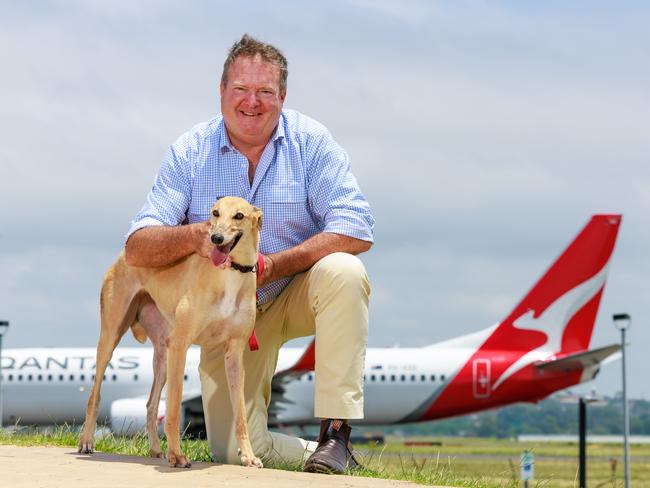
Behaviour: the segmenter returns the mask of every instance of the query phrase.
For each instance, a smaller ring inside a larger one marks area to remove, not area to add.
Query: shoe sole
[[[338,471],[330,467],[323,464],[315,463],[314,462],[305,466],[304,471],[306,472],[324,474],[343,474],[343,471]]]

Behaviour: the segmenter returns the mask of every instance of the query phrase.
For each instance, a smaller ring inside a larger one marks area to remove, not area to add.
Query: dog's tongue
[[[227,259],[229,254],[230,248],[225,246],[215,246],[211,254],[211,259],[214,265],[215,266],[219,266],[223,264]]]

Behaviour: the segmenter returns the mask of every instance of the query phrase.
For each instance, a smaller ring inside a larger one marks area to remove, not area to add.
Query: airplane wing
[[[553,370],[567,372],[597,365],[610,356],[616,353],[620,350],[620,345],[615,344],[584,352],[575,353],[558,359],[536,363],[535,367],[541,370]]]
[[[295,403],[285,396],[287,384],[295,380],[306,373],[314,370],[315,364],[315,338],[305,350],[298,360],[288,368],[277,372],[273,376],[271,388],[272,392],[269,408],[268,407],[269,424],[274,425],[278,425],[278,414]]]

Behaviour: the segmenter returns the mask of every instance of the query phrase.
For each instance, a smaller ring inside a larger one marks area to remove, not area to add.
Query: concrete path
[[[353,476],[334,476],[266,469],[258,469],[227,465],[196,463],[189,469],[174,469],[167,466],[166,461],[140,457],[99,453],[90,456],[78,454],[74,448],[44,447],[23,447],[0,445],[0,488],[69,488],[81,486],[92,488],[114,487],[161,488],[174,487],[199,488],[203,487],[272,488],[302,488],[306,486],[310,488],[411,488],[423,486],[408,482],[376,479]]]

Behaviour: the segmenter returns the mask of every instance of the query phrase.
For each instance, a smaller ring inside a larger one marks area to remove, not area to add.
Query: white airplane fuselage
[[[35,348],[4,350],[2,356],[2,397],[4,426],[19,421],[21,425],[64,423],[82,424],[84,418],[87,398],[94,376],[94,348]],[[459,351],[439,351],[433,354],[430,348],[369,348],[366,357],[364,396],[365,394],[365,423],[392,423],[398,421],[443,385],[453,371],[452,357],[458,359]],[[111,404],[116,401],[131,398],[146,398],[151,387],[153,350],[148,347],[116,348],[103,384],[99,419],[109,419]],[[295,377],[286,387],[284,407],[277,419],[282,423],[289,424],[314,422],[314,374],[310,372]],[[188,354],[185,374],[184,391],[200,391],[198,367],[200,350],[192,347]],[[296,361],[304,351],[299,348],[282,348],[277,369],[282,369]]]

